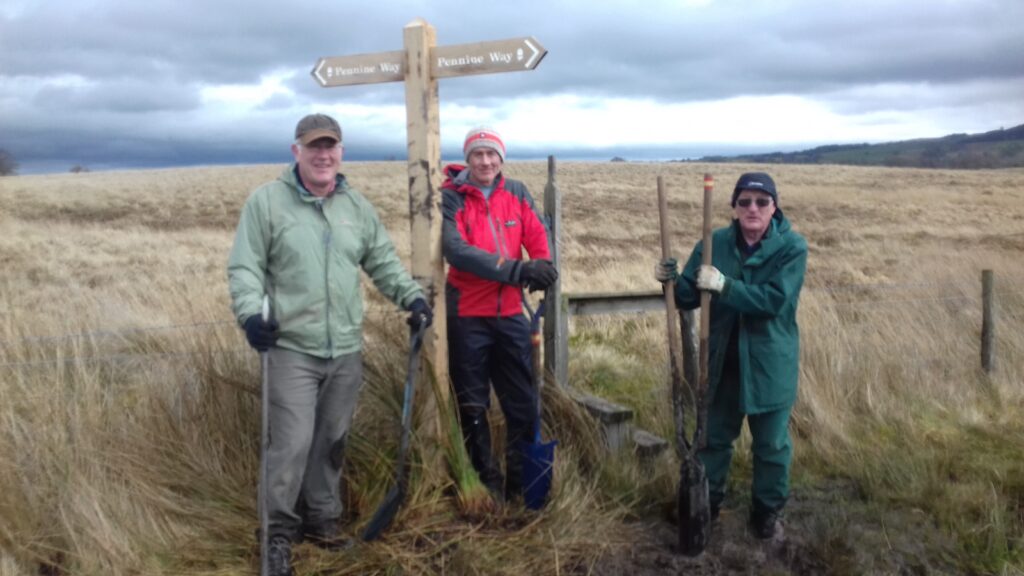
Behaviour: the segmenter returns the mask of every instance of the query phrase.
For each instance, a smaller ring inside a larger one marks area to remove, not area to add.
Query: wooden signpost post
[[[440,221],[440,148],[438,92],[437,79],[458,76],[530,70],[535,69],[547,52],[535,38],[529,37],[447,46],[436,46],[435,28],[418,18],[404,27],[404,50],[345,56],[320,58],[310,73],[322,87],[404,81],[406,95],[409,195],[411,222],[411,273],[424,288],[434,313],[434,324],[424,341],[428,362],[442,388],[447,390],[448,374],[446,339],[446,317],[442,290],[443,274]]]

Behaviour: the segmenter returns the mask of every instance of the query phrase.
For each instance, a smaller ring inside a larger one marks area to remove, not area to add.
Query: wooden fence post
[[[545,372],[552,375],[558,385],[564,388],[568,388],[568,318],[567,303],[562,294],[561,285],[564,272],[561,255],[561,200],[556,181],[556,162],[554,156],[548,156],[548,179],[544,193],[544,211],[549,227],[549,240],[551,247],[551,256],[559,274],[558,280],[546,291],[545,298],[547,302],[543,331]]]
[[[982,270],[982,305],[983,309],[981,351],[981,366],[986,374],[990,374],[995,368],[994,347],[995,347],[993,297],[994,276],[992,270]]]

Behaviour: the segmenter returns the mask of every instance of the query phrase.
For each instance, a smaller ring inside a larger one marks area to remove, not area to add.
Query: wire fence
[[[237,328],[237,323],[232,320],[224,320],[145,327],[133,327],[117,330],[94,330],[56,335],[36,336],[28,336],[14,340],[0,341],[0,351],[13,349],[26,346],[35,347],[52,344],[81,341],[95,342],[113,338],[126,339],[134,336],[175,332],[199,332],[225,328]],[[124,364],[151,361],[155,359],[168,359],[191,358],[208,351],[180,351],[176,352],[128,352],[97,355],[76,355],[57,358],[0,363],[0,368],[37,368],[62,365],[103,364]],[[369,308],[366,315],[374,320],[406,316],[409,312]],[[217,351],[218,354],[248,354],[253,350],[246,345],[240,345],[235,348],[223,348]]]
[[[116,330],[94,330],[56,335],[28,336],[14,340],[0,341],[0,351],[33,344],[41,345],[83,340],[94,341],[113,338],[127,339],[134,336],[178,332],[197,332],[237,326],[234,320],[222,320],[144,327],[133,327]],[[0,368],[22,368],[60,365],[108,363],[118,364],[148,361],[158,358],[172,359],[193,357],[204,352],[191,351],[187,352],[144,352],[118,353],[90,356],[69,356],[61,358],[0,363]],[[807,288],[805,292],[836,295],[862,293],[866,291],[880,291],[892,294],[923,289],[933,290],[955,288],[962,290],[963,285],[950,283],[926,282],[907,282],[909,283],[855,284]],[[971,295],[961,293],[957,295],[893,298],[859,298],[853,301],[836,301],[829,305],[836,307],[869,307],[893,305],[906,305],[916,303],[956,302],[981,304],[981,294]],[[370,307],[366,312],[366,317],[376,320],[407,315],[404,311]],[[1008,289],[994,293],[997,299],[1024,294],[1024,290]],[[221,352],[245,354],[251,351],[247,346],[241,345],[234,349],[226,349]]]

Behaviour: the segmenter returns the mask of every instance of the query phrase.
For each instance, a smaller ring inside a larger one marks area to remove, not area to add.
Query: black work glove
[[[279,325],[277,321],[272,319],[268,322],[263,321],[261,315],[255,314],[246,319],[244,326],[246,337],[251,347],[260,352],[264,352],[274,345],[279,337]]]
[[[520,282],[526,284],[531,292],[541,290],[545,290],[557,280],[558,276],[557,270],[551,261],[547,260],[531,260],[522,264],[520,272]]]
[[[408,310],[410,314],[407,322],[413,331],[418,331],[422,322],[424,329],[432,325],[433,313],[426,301],[422,298],[418,298],[409,305]]]
[[[676,258],[668,258],[658,262],[655,266],[654,273],[656,280],[663,284],[672,281],[677,281],[679,273],[678,272],[678,264]]]

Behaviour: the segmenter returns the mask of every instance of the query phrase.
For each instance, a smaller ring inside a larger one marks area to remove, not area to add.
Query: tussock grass
[[[255,502],[259,439],[259,364],[229,314],[224,264],[241,204],[252,187],[280,172],[271,166],[9,177],[0,183],[0,349],[0,574],[248,574],[257,566]],[[917,565],[964,573],[1020,573],[1024,532],[1024,419],[1024,233],[1024,171],[931,171],[881,168],[780,166],[770,168],[781,188],[781,205],[810,243],[811,255],[799,319],[803,335],[800,399],[794,414],[794,512],[805,526],[804,552],[835,573],[892,572]],[[634,520],[671,515],[678,464],[670,453],[644,466],[625,454],[609,456],[601,449],[595,424],[562,389],[544,388],[545,437],[559,439],[552,501],[541,514],[510,506],[490,514],[468,514],[459,500],[458,457],[449,462],[425,405],[432,387],[420,382],[407,504],[381,542],[332,555],[304,545],[297,549],[298,567],[303,574],[435,573],[508,574],[600,573],[601,560],[635,544]],[[684,258],[699,235],[700,175],[710,168],[719,180],[716,226],[727,223],[726,190],[747,165],[563,163],[558,170],[565,211],[563,287],[570,292],[654,289],[651,268],[659,253],[654,178],[667,176],[676,252]],[[366,381],[347,452],[344,494],[350,531],[359,532],[391,485],[407,347],[404,316],[367,288]],[[571,322],[571,384],[633,408],[640,427],[672,438],[663,314],[578,318]],[[350,180],[374,201],[403,257],[409,255],[404,165],[396,163],[346,164]],[[996,270],[998,371],[987,376],[979,371],[980,270]],[[742,507],[750,477],[749,438],[738,445],[728,503]],[[525,180],[540,202],[546,169],[542,163],[512,163],[508,174]],[[830,507],[808,510],[801,499],[828,491]],[[494,433],[500,450],[503,424],[495,408]]]

